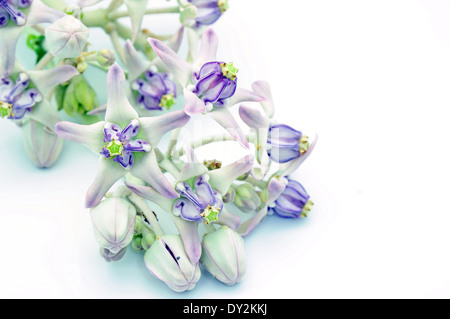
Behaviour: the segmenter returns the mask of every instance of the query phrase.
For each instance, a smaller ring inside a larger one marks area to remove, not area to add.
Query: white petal
[[[58,122],[55,127],[55,131],[58,136],[67,140],[82,144],[89,148],[93,152],[98,155],[99,155],[101,151],[104,146],[104,128],[105,122],[100,122],[90,125],[82,125],[70,122]]]
[[[246,236],[266,217],[268,210],[267,206],[262,209],[255,215],[251,218],[249,219],[245,222],[241,224],[237,231],[241,236]]]
[[[146,136],[149,143],[154,146],[158,145],[162,137],[167,133],[176,128],[182,127],[189,122],[190,118],[184,111],[180,110],[167,113],[166,114],[154,117],[144,117],[139,119],[140,124],[143,131]]]
[[[301,166],[306,159],[310,156],[314,149],[318,139],[318,138],[317,134],[310,144],[308,150],[303,154],[299,157],[287,163],[283,164],[282,165],[280,169],[280,175],[287,176],[291,175],[294,172]]]
[[[227,130],[230,135],[234,138],[244,147],[248,149],[249,145],[244,133],[236,121],[233,116],[227,108],[216,108],[207,114],[212,118],[220,125]]]
[[[246,173],[250,171],[253,166],[253,161],[254,157],[252,155],[248,155],[244,157],[233,163],[216,170],[210,171],[209,174],[210,177],[209,182],[212,188],[219,192],[223,197],[227,192],[231,185],[237,178]]]
[[[30,116],[32,119],[44,125],[51,131],[55,131],[55,126],[60,120],[58,113],[54,107],[45,99],[41,102],[36,104],[32,109]]]
[[[184,218],[174,216],[173,219],[179,233],[182,239],[184,246],[186,252],[192,264],[196,264],[199,260],[202,252],[201,243],[199,235],[198,230],[199,223],[194,221],[189,221],[182,219]]]
[[[135,163],[132,168],[130,173],[134,176],[143,180],[147,183],[162,195],[170,199],[174,199],[179,197],[178,193],[174,190],[170,183],[160,169],[157,161],[155,152],[153,150],[144,155],[140,160]]]
[[[228,101],[228,106],[232,106],[243,102],[260,102],[264,101],[264,97],[261,96],[252,91],[245,89],[241,88],[237,88],[236,92],[235,93]]]
[[[215,32],[211,28],[206,30],[203,34],[201,41],[200,53],[194,64],[193,70],[198,72],[203,65],[208,62],[212,62],[216,60],[218,45],[218,38]]]
[[[54,68],[44,70],[32,71],[28,71],[27,73],[31,81],[36,87],[42,95],[44,97],[48,96],[56,86],[65,82],[66,82],[80,73],[73,66],[65,65],[62,66],[58,66]]]
[[[1,49],[2,51],[0,55],[0,75],[7,76],[13,72],[15,63],[15,54],[17,42],[24,28],[23,26],[21,27],[15,26],[11,28],[9,27],[4,27],[0,28]]]
[[[163,196],[153,188],[148,186],[134,184],[127,181],[125,181],[125,185],[134,193],[141,197],[146,199],[157,205],[167,212],[171,212],[173,205],[174,201],[173,199],[169,199]]]
[[[52,23],[66,15],[61,11],[51,8],[46,5],[40,0],[33,0],[29,10],[27,16],[26,26],[33,26],[37,24],[46,23]]]
[[[207,168],[204,164],[199,162],[195,155],[194,151],[191,146],[187,146],[186,148],[185,146],[185,153],[187,157],[187,162],[183,168],[178,178],[178,182],[183,181],[185,181],[193,177],[201,176],[202,175],[208,172]]]
[[[185,88],[183,92],[184,92],[185,102],[184,110],[187,114],[191,116],[197,114],[199,114],[205,112],[205,103],[201,100],[191,91]]]
[[[128,81],[131,83],[136,80],[139,76],[149,69],[151,65],[150,61],[144,59],[141,55],[135,48],[131,41],[127,40],[124,47],[124,57],[128,72]]]
[[[267,116],[271,118],[274,116],[274,112],[275,112],[273,99],[270,86],[268,82],[264,81],[257,81],[252,84],[252,88],[257,95],[259,95],[265,99],[266,100],[261,102],[261,105],[266,113]]]
[[[119,163],[115,162],[110,158],[100,157],[99,161],[97,174],[94,180],[87,193],[86,198],[86,207],[90,208],[94,207],[98,205],[105,195],[116,182],[124,176],[125,176],[127,172]]]

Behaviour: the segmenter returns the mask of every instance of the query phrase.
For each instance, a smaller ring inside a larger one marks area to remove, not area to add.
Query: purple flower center
[[[204,64],[198,73],[194,73],[194,82],[195,88],[193,92],[206,103],[210,103],[215,106],[222,107],[225,105],[225,100],[231,97],[235,94],[237,86],[237,75],[238,69],[235,68],[232,63],[216,62],[210,62],[205,64]]]
[[[133,152],[143,153],[151,151],[151,145],[146,141],[141,139],[133,140],[133,138],[139,133],[140,127],[138,120],[133,120],[123,129],[116,124],[109,122],[105,124],[104,131],[104,141],[105,145],[99,154],[107,158],[111,158],[125,169],[131,169],[134,163],[135,158]]]
[[[211,25],[217,21],[221,17],[223,13],[227,11],[229,7],[228,4],[228,0],[187,0],[191,3],[197,7],[197,15],[195,19],[195,27],[198,28],[207,25]]]
[[[273,212],[277,215],[284,218],[292,218],[307,217],[307,216],[313,205],[309,195],[306,191],[304,187],[298,182],[293,180],[288,179],[288,183],[285,189],[270,209]]]
[[[11,18],[16,25],[20,26],[24,25],[26,21],[26,17],[24,13],[17,8],[28,8],[31,4],[32,0],[0,0],[0,27],[6,26],[9,22]]]
[[[16,120],[22,119],[25,115],[31,111],[35,104],[42,100],[41,94],[35,89],[27,89],[30,83],[29,77],[26,74],[20,73],[15,83],[11,78],[0,78],[0,117]]]
[[[148,110],[161,110],[164,108],[168,109],[175,104],[176,94],[176,83],[169,78],[168,74],[149,71],[145,73],[145,79],[137,79],[132,85],[133,90],[137,91],[137,104]]]

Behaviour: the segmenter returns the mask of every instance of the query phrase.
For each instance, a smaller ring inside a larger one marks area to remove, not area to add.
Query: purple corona
[[[31,111],[34,105],[42,100],[41,94],[35,88],[28,89],[30,82],[29,76],[21,72],[15,82],[9,78],[0,78],[0,117],[16,120],[22,119],[27,113]]]
[[[16,25],[20,26],[24,25],[26,21],[26,17],[24,13],[18,9],[28,8],[31,4],[32,0],[0,0],[0,27],[7,25],[11,19]]]
[[[181,197],[174,202],[173,209],[174,214],[181,217],[186,220],[201,222],[208,224],[217,220],[222,211],[224,205],[220,194],[216,191],[212,189],[210,185],[203,176],[199,176],[194,180],[193,187],[186,182],[180,183],[177,187],[178,192],[180,193]]]
[[[160,73],[149,70],[145,72],[145,79],[140,78],[133,82],[132,87],[133,90],[137,91],[137,102],[139,106],[149,110],[162,110],[164,107],[168,109],[175,104],[176,94],[176,83],[170,79],[168,74]]]
[[[237,74],[238,70],[233,65],[233,63],[213,62],[208,62],[202,66],[199,72],[193,74],[195,89],[193,92],[206,104],[210,103],[215,106],[222,107],[225,105],[225,100],[231,97],[235,94],[237,86]]]
[[[302,134],[302,132],[298,131],[287,125],[274,125],[269,127],[268,139],[267,143],[268,147],[267,151],[270,158],[274,161],[280,163],[285,163],[297,158],[306,153],[309,147],[308,137]]]
[[[192,4],[197,7],[197,16],[195,20],[195,25],[197,28],[201,26],[210,25],[214,23],[229,9],[228,0],[187,0]]]
[[[286,218],[292,218],[307,217],[313,205],[309,195],[304,188],[299,182],[289,179],[286,187],[279,197],[275,201],[269,208],[270,211],[281,217]]]
[[[116,124],[107,122],[104,127],[104,142],[106,143],[100,154],[107,158],[111,158],[125,169],[130,169],[134,163],[134,152],[145,153],[151,151],[151,146],[147,141],[139,139],[135,140],[131,140],[139,133],[140,127],[138,120],[132,120],[123,130]]]

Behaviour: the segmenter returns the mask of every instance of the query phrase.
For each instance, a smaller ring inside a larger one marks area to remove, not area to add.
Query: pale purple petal
[[[205,103],[200,99],[191,91],[185,88],[184,90],[185,104],[184,109],[185,113],[191,116],[205,112],[206,108]]]
[[[134,47],[131,41],[127,40],[124,46],[124,57],[128,72],[128,79],[131,84],[134,81],[142,74],[149,69],[151,65],[150,61],[144,59],[138,51]]]
[[[228,106],[232,106],[243,102],[259,102],[264,101],[264,97],[262,97],[259,95],[249,90],[241,88],[237,88],[235,94],[231,97],[229,98],[228,102]]]
[[[220,125],[227,130],[230,135],[234,138],[244,147],[248,149],[249,145],[244,133],[236,121],[233,116],[227,108],[216,108],[207,114],[212,118]]]
[[[228,227],[236,231],[239,227],[241,223],[241,219],[240,217],[229,212],[227,209],[223,208],[222,212],[221,213],[218,218],[217,224],[223,225]]]
[[[62,65],[50,69],[34,71],[28,71],[27,73],[30,78],[32,82],[43,96],[43,97],[47,97],[53,90],[56,86],[65,82],[66,82],[80,73],[72,66],[66,65]]]
[[[131,22],[132,28],[132,35],[133,35],[132,39],[133,43],[135,41],[137,36],[141,29],[142,24],[148,2],[148,0],[125,0],[125,4],[127,7]]]
[[[241,236],[245,236],[249,234],[256,226],[260,224],[260,223],[267,215],[268,209],[266,205],[264,208],[260,210],[257,214],[240,225],[237,231]]]
[[[14,26],[13,28],[5,27],[0,28],[1,49],[2,51],[0,55],[0,76],[9,76],[13,72],[15,64],[15,54],[17,42],[21,34],[25,27]]]
[[[198,70],[206,63],[211,62],[216,60],[218,45],[218,39],[217,34],[212,30],[214,29],[208,28],[203,34],[201,41],[200,51],[198,56],[194,64],[194,70]]]
[[[182,87],[186,87],[188,85],[192,72],[192,68],[187,62],[182,59],[167,45],[161,41],[155,39],[149,38],[148,40],[150,44],[156,53],[174,76],[176,80],[180,83]]]
[[[301,154],[298,148],[275,147],[271,147],[271,148],[267,150],[267,152],[270,158],[274,161],[281,164],[287,163],[295,159],[299,158]]]
[[[44,125],[51,131],[55,131],[55,125],[60,122],[60,118],[56,109],[44,98],[42,101],[34,106],[30,114],[30,118]]]
[[[104,145],[104,134],[103,130],[104,128],[105,122],[100,122],[90,125],[82,125],[70,122],[58,122],[55,127],[55,131],[58,136],[67,140],[83,144],[96,154],[100,154]],[[113,164],[117,165],[116,163]]]
[[[108,158],[100,157],[99,161],[97,174],[94,180],[87,193],[86,198],[86,207],[91,208],[97,206],[106,194],[114,184],[124,176],[125,176],[128,171],[122,168],[119,164]]]
[[[268,82],[264,81],[257,81],[252,84],[252,88],[256,94],[264,98],[264,101],[261,102],[261,105],[269,118],[273,118],[275,110],[274,105],[273,99],[270,86]]]
[[[66,15],[61,11],[51,8],[46,5],[40,0],[33,0],[33,1],[27,14],[26,26],[33,26],[37,24],[46,23],[52,23]]]
[[[194,182],[194,185],[195,191],[200,201],[206,206],[210,205],[211,206],[215,206],[215,204],[217,200],[213,193],[213,191],[209,183],[205,180],[203,176],[198,176]]]
[[[129,141],[133,138],[139,133],[140,129],[140,125],[139,120],[135,119],[131,121],[130,121],[126,127],[119,133],[118,132],[117,136],[121,142]]]
[[[209,174],[210,178],[209,183],[213,189],[219,192],[223,197],[227,192],[231,185],[237,178],[246,173],[250,171],[253,166],[254,157],[252,155],[248,155],[244,157],[233,163],[216,170],[210,171]]]
[[[181,26],[175,34],[170,38],[168,42],[168,46],[175,52],[178,52],[180,48],[183,39],[184,31],[184,26]]]
[[[264,129],[267,131],[269,127],[270,122],[268,118],[259,111],[254,108],[249,107],[245,105],[240,105],[239,110],[239,114],[242,120],[250,127],[258,130],[260,129]]]
[[[280,174],[284,176],[288,176],[290,175],[297,170],[304,161],[310,156],[314,149],[316,145],[318,138],[317,134],[312,142],[311,142],[307,151],[296,159],[283,165],[281,169],[280,170]]]
[[[170,199],[174,199],[179,197],[178,193],[174,190],[170,183],[160,169],[157,161],[155,152],[152,150],[144,155],[136,162],[132,168],[130,173],[134,176],[143,180],[156,190],[162,195]]]
[[[124,72],[116,62],[108,71],[107,80],[107,91],[108,97],[107,108],[105,118],[107,122],[112,122],[123,127],[133,120],[140,118],[128,100],[126,90],[127,86]]]
[[[167,113],[163,115],[154,117],[144,117],[140,119],[141,128],[147,139],[151,145],[156,146],[164,135],[169,132],[176,128],[182,127],[189,122],[190,118],[184,111],[180,110]]]
[[[171,212],[173,205],[173,199],[169,199],[163,196],[153,188],[148,186],[139,185],[135,184],[125,181],[125,185],[134,193],[148,200],[157,205],[166,211]]]
[[[201,243],[198,231],[199,222],[193,222],[185,220],[182,218],[174,216],[173,220],[182,239],[184,246],[186,252],[192,264],[196,264],[199,260],[202,252]],[[175,203],[174,207],[177,205]]]

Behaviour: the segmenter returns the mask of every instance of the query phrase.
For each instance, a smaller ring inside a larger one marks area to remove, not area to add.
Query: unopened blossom
[[[55,22],[48,27],[47,27],[45,31],[46,43],[50,52],[54,56],[62,58],[75,58],[81,55],[87,42],[89,35],[89,29],[78,19],[77,19],[71,15],[67,15],[55,21]]]
[[[269,130],[267,144],[267,151],[270,158],[277,163],[286,163],[300,157],[300,156],[305,154],[309,148],[309,138],[301,132],[287,125],[281,124],[274,124],[269,127]]]
[[[228,0],[186,0],[197,8],[197,13],[195,19],[195,27],[198,28],[202,26],[206,26],[211,25],[217,21],[229,8]]]
[[[66,139],[81,143],[100,156],[98,172],[86,195],[86,207],[95,207],[114,183],[129,173],[143,180],[156,189],[162,196],[173,199],[177,198],[178,194],[164,175],[160,170],[154,149],[165,134],[175,128],[182,127],[189,121],[189,117],[182,111],[176,111],[157,117],[140,117],[128,101],[126,90],[126,83],[124,71],[115,63],[109,70],[107,78],[107,85],[108,99],[105,120],[92,125],[81,125],[69,122],[61,122],[56,125],[56,133]]]
[[[201,274],[198,262],[192,263],[185,251],[182,239],[179,235],[165,235],[160,237],[152,244],[150,248],[145,254],[144,258],[145,264],[150,272],[157,278],[166,283],[168,287],[177,292],[181,292],[191,290],[195,287],[201,276]]]
[[[273,204],[269,206],[269,214],[274,213],[280,217],[287,218],[292,218],[307,217],[313,205],[309,195],[303,186],[298,182],[294,180],[288,178],[288,182],[284,190],[278,197]]]
[[[253,164],[253,156],[249,155],[242,158],[230,164],[223,166],[219,169],[209,171],[203,163],[198,161],[192,149],[188,147],[186,150],[187,162],[182,170],[178,179],[176,188],[179,192],[179,198],[175,200],[168,199],[160,195],[154,188],[125,181],[125,185],[136,194],[149,200],[163,209],[174,214],[174,221],[181,236],[187,253],[190,259],[194,263],[198,261],[201,255],[201,243],[198,233],[198,227],[201,222],[210,222],[217,218],[214,223],[221,225],[225,225],[233,229],[237,229],[241,222],[240,217],[230,213],[223,206],[223,198],[227,193],[232,183],[240,176],[250,171]],[[192,187],[187,181],[193,181]]]
[[[193,65],[188,63],[182,59],[166,44],[156,39],[149,38],[149,42],[154,50],[174,76],[183,89],[183,93],[185,98],[185,104],[184,109],[187,114],[192,115],[202,113],[207,114],[220,125],[227,130],[229,134],[247,148],[249,147],[248,142],[242,130],[230,112],[227,107],[232,106],[240,102],[247,101],[262,101],[263,98],[251,91],[237,87],[238,75],[237,77],[238,70],[233,63],[229,63],[225,61],[218,60],[216,56],[218,44],[218,39],[216,34],[212,29],[208,29],[202,36],[200,51]]]
[[[54,21],[65,16],[63,12],[51,8],[47,6],[40,0],[0,0],[0,35],[2,51],[0,55],[0,76],[10,76],[14,69],[15,55],[17,42],[25,27],[33,26],[39,24],[56,22]]]
[[[235,188],[235,197],[233,203],[242,211],[248,213],[258,210],[261,203],[260,197],[256,191],[254,186],[248,183],[244,183],[239,185]]]
[[[234,285],[243,279],[247,269],[247,258],[245,250],[243,238],[238,233],[226,226],[222,226],[221,228],[213,232],[205,234],[202,241],[202,255],[200,260],[203,265],[212,276],[218,280],[228,285]]]
[[[95,237],[100,246],[101,250],[100,251],[107,261],[115,261],[119,259],[113,257],[122,257],[133,238],[136,214],[136,209],[127,199],[113,197],[105,200],[95,207],[90,210],[91,218]]]

